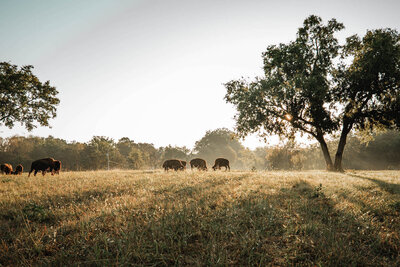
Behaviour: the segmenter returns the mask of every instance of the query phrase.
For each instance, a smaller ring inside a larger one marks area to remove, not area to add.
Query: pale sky
[[[295,39],[296,32],[306,17],[312,14],[320,16],[325,22],[334,17],[347,28],[339,34],[341,40],[353,34],[365,35],[366,30],[387,27],[400,29],[400,0],[361,1],[256,1],[246,0],[240,1],[204,0],[200,1],[140,0],[73,0],[69,1],[43,0],[0,0],[0,61],[6,61],[19,66],[34,65],[33,73],[42,81],[49,81],[59,92],[60,104],[57,111],[57,117],[51,121],[52,128],[40,127],[30,132],[19,126],[12,128],[0,127],[0,136],[25,135],[52,136],[71,141],[88,142],[95,134],[117,139],[127,136],[137,142],[148,142],[158,146],[174,145],[191,147],[209,130],[224,127],[233,130],[235,109],[223,100],[226,91],[223,84],[233,79],[262,75],[262,63],[261,54],[268,45],[288,42]],[[251,148],[265,145],[254,136],[245,140],[244,144]]]

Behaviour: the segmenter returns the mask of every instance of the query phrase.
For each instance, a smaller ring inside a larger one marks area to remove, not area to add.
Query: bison
[[[174,169],[175,171],[179,170],[183,170],[185,169],[185,165],[182,162],[182,161],[175,159],[165,160],[162,166],[166,172],[167,171],[170,169]]]
[[[59,173],[61,169],[61,161],[57,160],[55,160],[54,164],[55,168],[54,166],[54,172],[55,174],[59,174]]]
[[[14,172],[13,173],[14,175],[18,175],[22,174],[23,170],[23,166],[20,164],[18,165],[17,165]]]
[[[1,173],[2,174],[4,174],[5,172],[6,175],[11,174],[13,173],[13,169],[11,164],[5,163],[4,163],[0,165]]]
[[[230,172],[229,160],[222,158],[217,158],[215,161],[215,163],[213,167],[212,167],[214,171],[217,169],[221,170],[221,167],[225,167],[225,171],[229,169]]]
[[[52,158],[43,158],[45,159],[40,159],[33,162],[32,161],[31,168],[31,169],[28,175],[28,178],[33,170],[34,172],[34,176],[36,176],[37,172],[42,171],[42,175],[44,176],[47,170],[48,171],[49,170],[53,176],[55,172],[56,173],[60,173],[59,172],[61,168],[61,162]]]
[[[196,168],[198,168],[198,170],[204,170],[206,171],[207,169],[207,165],[205,160],[200,158],[194,158],[196,159],[192,159],[190,162],[191,169]]]

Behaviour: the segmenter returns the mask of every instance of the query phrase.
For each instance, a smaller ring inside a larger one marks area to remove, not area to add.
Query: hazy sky
[[[140,0],[123,1],[111,0],[60,1],[52,0],[0,0],[0,61],[5,61],[18,65],[34,65],[33,72],[43,81],[49,80],[57,88],[61,102],[57,111],[57,117],[51,121],[52,128],[38,128],[29,133],[19,125],[11,130],[0,126],[0,136],[5,137],[30,134],[42,136],[51,135],[71,141],[87,142],[95,135],[102,135],[118,139],[126,136],[137,142],[148,142],[158,146],[174,145],[192,147],[207,131],[222,127],[233,129],[235,109],[223,100],[226,91],[222,83],[242,77],[252,77],[262,74],[261,54],[268,45],[294,40],[297,30],[307,16],[314,14],[322,17],[325,22],[333,17],[344,24],[346,29],[339,35],[341,39],[352,34],[362,35],[369,29],[388,27],[400,29],[400,0],[364,1],[253,1],[249,0],[237,1],[207,0],[198,1]],[[252,148],[263,144],[253,136],[243,143]]]

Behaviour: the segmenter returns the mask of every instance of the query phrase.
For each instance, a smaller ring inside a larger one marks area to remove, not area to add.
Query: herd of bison
[[[172,169],[176,171],[179,170],[184,170],[186,167],[186,161],[175,159],[171,159],[165,161],[162,166],[166,172],[170,169]],[[205,160],[200,158],[195,158],[190,161],[190,163],[191,169],[196,168],[200,170],[207,170],[207,165]],[[212,170],[221,169],[221,167],[225,167],[225,170],[230,170],[229,162],[227,159],[221,158],[217,158],[213,167],[212,166]]]
[[[57,160],[55,160],[52,158],[43,158],[45,159],[40,159],[33,162],[32,162],[28,177],[30,176],[30,175],[34,170],[34,174],[36,177],[37,172],[42,171],[43,176],[48,170],[52,175],[56,174],[60,174],[59,173],[61,169],[61,161]],[[20,164],[16,167],[14,172],[12,165],[7,163],[4,163],[0,166],[1,170],[1,174],[12,174],[17,175],[22,174],[23,170],[23,166]]]
[[[52,175],[59,174],[61,168],[61,161],[50,158],[44,158],[32,162],[28,177],[34,170],[34,174],[36,177],[37,172],[41,171],[44,176],[46,172],[50,172]],[[186,169],[186,161],[175,159],[165,160],[162,166],[166,172],[171,169],[177,171]],[[17,165],[14,171],[12,165],[4,162],[1,166],[1,174],[11,174],[18,175],[22,174],[23,170],[23,166],[21,164]],[[190,161],[191,169],[195,168],[206,171],[207,169],[207,164],[205,160],[200,158],[195,158]],[[225,166],[225,170],[230,170],[229,161],[223,158],[217,158],[213,167],[212,168],[213,170],[220,169]]]

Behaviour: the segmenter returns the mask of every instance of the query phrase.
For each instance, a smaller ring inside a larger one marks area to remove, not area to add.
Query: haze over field
[[[317,1],[205,1],[11,1],[0,2],[0,32],[3,37],[0,43],[0,62],[5,61],[20,65],[33,65],[35,74],[42,80],[48,80],[58,89],[61,102],[57,111],[57,118],[51,121],[52,129],[42,127],[30,132],[34,135],[44,136],[51,135],[68,140],[87,141],[94,135],[103,135],[117,139],[127,136],[136,141],[153,143],[157,146],[175,145],[192,147],[207,131],[221,127],[233,128],[235,110],[222,99],[226,92],[223,83],[245,76],[253,77],[262,74],[261,53],[270,45],[293,40],[305,17],[311,14],[319,15],[326,21],[332,18],[344,23],[347,28],[339,35],[343,38],[355,34],[363,35],[369,29],[392,27],[400,29],[400,3],[396,1],[338,1],[321,4]],[[21,127],[10,129],[1,126],[0,137],[7,137],[15,134],[28,135],[27,131]],[[250,137],[243,144],[252,148],[262,145],[255,137]]]

